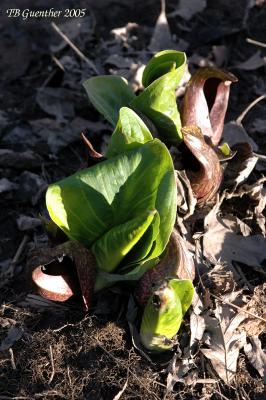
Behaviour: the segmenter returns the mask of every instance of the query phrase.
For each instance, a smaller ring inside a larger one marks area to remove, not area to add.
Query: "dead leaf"
[[[44,111],[48,114],[54,116],[58,122],[63,122],[67,120],[71,119],[75,116],[73,96],[73,93],[66,89],[62,88],[44,87],[46,88],[40,88],[37,92],[36,100],[38,104],[41,108]]]
[[[22,152],[16,152],[12,150],[6,149],[0,149],[0,167],[19,169],[29,169],[39,167],[42,163],[42,158],[37,154],[30,150],[29,150]]]
[[[263,350],[261,346],[261,342],[257,335],[252,337],[249,337],[249,339],[250,343],[248,343],[244,346],[244,350],[247,357],[248,357],[249,361],[253,367],[257,370],[259,374],[263,379],[265,384],[266,384],[266,354]]]
[[[260,51],[255,52],[250,58],[243,62],[232,67],[232,68],[250,71],[250,70],[254,70],[266,65],[266,57],[262,57]]]
[[[236,285],[232,272],[226,265],[223,265],[218,263],[206,274],[202,276],[202,280],[204,284],[204,286],[208,289],[214,294],[219,295],[228,293],[233,291]]]
[[[203,336],[204,332],[206,328],[205,318],[201,315],[194,313],[194,311],[192,311],[190,317],[190,347],[191,349],[193,345],[201,340]]]
[[[24,215],[20,215],[18,219],[16,220],[18,228],[21,231],[26,231],[33,230],[38,227],[42,224],[40,219]]]
[[[253,140],[247,133],[243,126],[238,124],[234,121],[232,121],[224,125],[223,136],[222,134],[223,140],[223,142],[227,142],[231,149],[235,144],[240,143],[247,143],[251,146],[253,151],[257,151],[258,150],[258,146]]]
[[[191,1],[183,0],[179,0],[177,9],[168,15],[172,17],[179,16],[188,21],[196,14],[204,10],[207,4],[206,0],[189,0]]]
[[[216,66],[220,68],[221,67],[224,65],[227,59],[228,55],[228,47],[223,45],[214,45],[216,46],[212,46],[212,51],[214,55],[215,61]]]
[[[18,185],[10,181],[9,179],[5,178],[1,178],[0,181],[0,194],[5,193],[11,192],[17,189],[18,187]]]
[[[104,64],[107,65],[112,65],[120,69],[122,68],[126,68],[130,69],[130,68],[132,64],[132,59],[128,57],[123,57],[118,54],[112,54],[105,60]]]
[[[219,304],[217,301],[215,312],[214,310],[215,317],[205,316],[206,330],[210,335],[207,342],[209,348],[201,348],[201,352],[209,359],[216,372],[222,380],[228,384],[233,378],[236,371],[239,352],[246,342],[246,333],[237,331],[238,326],[247,316],[243,313],[235,313],[228,304]]]
[[[235,261],[240,262],[246,265],[257,267],[266,259],[266,243],[264,237],[261,235],[253,235],[246,237],[236,233],[237,231],[237,223],[235,218],[221,217],[218,213],[217,209],[212,209],[205,218],[204,224],[205,230],[203,237],[203,253],[206,258],[215,263],[219,260],[228,264],[228,266],[233,267],[232,262]]]
[[[111,32],[115,37],[117,39],[123,42],[127,42],[131,31],[138,28],[140,26],[136,23],[134,23],[128,22],[126,26],[118,28],[111,30]]]
[[[175,48],[166,16],[165,11],[165,0],[161,0],[161,11],[156,23],[151,40],[149,46],[149,50],[153,52],[156,52],[167,49],[173,49]]]
[[[14,326],[10,328],[7,335],[2,341],[0,347],[0,351],[4,351],[9,349],[9,348],[13,346],[13,344],[21,338],[24,332],[22,328],[20,327]]]
[[[266,284],[262,284],[255,288],[253,293],[249,299],[249,296],[245,305],[245,310],[260,317],[265,319],[266,315],[264,301],[266,293]],[[264,321],[259,318],[252,317],[250,314],[247,314],[247,317],[244,322],[240,325],[240,329],[243,329],[246,333],[248,337],[257,336],[265,332],[266,330],[266,325]]]
[[[250,144],[245,142],[246,143],[238,143],[233,145],[231,149],[235,152],[235,156],[230,160],[228,162],[225,168],[224,175],[224,187],[228,188],[230,186],[234,186],[236,187],[247,180],[251,173],[255,167],[258,160],[258,157],[253,154],[252,148]]]

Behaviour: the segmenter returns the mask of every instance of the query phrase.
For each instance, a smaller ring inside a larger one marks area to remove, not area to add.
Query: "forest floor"
[[[94,68],[101,74],[115,74],[125,76],[136,90],[140,89],[140,73],[152,54],[150,47],[160,9],[160,1],[97,0],[79,0],[78,7],[87,9],[85,18],[35,19],[7,18],[5,11],[11,2],[3,1],[0,17],[0,77],[0,236],[0,399],[134,399],[146,400],[160,399],[263,400],[263,377],[266,373],[265,356],[260,347],[265,345],[265,328],[262,301],[265,289],[266,263],[266,248],[262,241],[259,248],[250,240],[248,244],[251,253],[258,252],[255,266],[246,248],[241,261],[224,264],[205,262],[204,276],[197,276],[196,285],[205,309],[212,315],[220,308],[222,318],[224,312],[236,310],[210,296],[210,292],[218,297],[225,293],[225,284],[235,278],[234,294],[239,290],[242,303],[235,302],[236,296],[227,297],[233,304],[249,304],[248,309],[259,318],[245,320],[247,340],[236,359],[237,367],[231,382],[224,382],[200,348],[208,346],[202,336],[198,338],[196,351],[188,356],[185,351],[189,342],[187,332],[181,335],[179,348],[166,359],[148,360],[132,343],[131,331],[126,316],[128,300],[128,292],[119,286],[98,295],[91,311],[85,315],[78,301],[65,304],[44,301],[38,296],[31,282],[27,259],[31,249],[48,246],[48,240],[39,221],[39,215],[47,216],[44,197],[48,185],[87,165],[88,154],[79,134],[85,130],[97,151],[104,152],[112,128],[89,103],[82,82],[95,74]],[[202,66],[216,66],[230,71],[238,77],[238,82],[232,85],[226,121],[235,121],[252,102],[266,93],[265,67],[266,53],[266,5],[264,1],[230,0],[180,2],[169,0],[165,6],[173,48],[185,51],[188,57],[190,74]],[[264,237],[265,232],[265,210],[260,213],[261,223],[256,223],[255,203],[250,191],[245,195],[225,200],[221,209],[224,216],[236,219],[242,238]],[[244,117],[242,122],[249,139],[254,140],[256,153],[266,154],[266,118],[265,100],[257,103]],[[260,204],[265,203],[266,196],[261,179],[265,175],[266,165],[261,158],[245,183],[258,189]],[[186,222],[193,230],[191,237],[199,238],[203,235],[205,214],[198,212],[196,220]],[[36,9],[35,1],[13,1],[12,7]],[[56,8],[53,0],[38,0],[38,9]],[[56,25],[84,55],[78,54],[58,33]],[[76,1],[64,0],[60,2],[60,9],[77,8]],[[184,331],[189,332],[189,314],[185,321]],[[191,3],[191,13],[183,3]],[[202,291],[202,281],[208,290]],[[238,280],[233,276],[237,271]]]

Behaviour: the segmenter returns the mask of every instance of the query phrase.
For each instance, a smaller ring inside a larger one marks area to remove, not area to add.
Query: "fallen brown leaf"
[[[237,362],[240,349],[246,344],[246,333],[237,331],[238,326],[246,317],[246,315],[242,313],[237,313],[231,309],[229,305],[216,303],[216,309],[214,310],[215,318],[210,316],[205,316],[206,330],[209,334],[209,337],[205,338],[205,342],[208,346],[208,348],[201,348],[201,352],[209,359],[214,369],[221,379],[228,384],[234,377],[237,367]]]
[[[263,350],[261,346],[261,342],[258,336],[253,336],[249,338],[250,343],[246,343],[244,347],[244,349],[245,353],[249,360],[251,364],[258,372],[263,379],[265,384],[266,382],[266,354]]]

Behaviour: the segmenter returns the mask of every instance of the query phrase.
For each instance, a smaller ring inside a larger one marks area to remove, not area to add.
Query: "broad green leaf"
[[[129,272],[123,273],[108,273],[101,270],[98,271],[94,288],[95,293],[96,292],[112,285],[119,282],[127,282],[129,283],[133,281],[138,281],[143,275],[147,271],[152,268],[159,262],[159,257],[154,259],[150,260],[139,263],[133,268]]]
[[[175,91],[185,71],[186,65],[186,58],[185,53],[172,50],[166,50],[156,54],[150,61],[146,67],[143,74],[143,84],[146,88],[140,95],[136,97],[130,102],[130,106],[134,109],[139,110],[151,120],[158,130],[160,138],[167,143],[171,144],[175,144],[182,139],[180,115],[178,111],[176,102]]]
[[[172,347],[171,339],[177,334],[183,319],[184,315],[192,303],[192,299],[194,294],[194,288],[192,282],[189,280],[170,279],[159,288],[150,297],[144,311],[141,325],[140,334],[142,343],[147,349],[158,352],[166,350]]]
[[[151,210],[123,224],[115,226],[94,243],[91,249],[96,259],[99,268],[107,272],[112,272],[140,239],[151,224],[157,212],[156,210]]]
[[[119,118],[115,130],[112,135],[107,151],[106,155],[108,158],[113,157],[125,151],[134,149],[147,142],[153,139],[152,135],[147,127],[140,117],[132,110],[126,107],[122,107],[119,112]]]
[[[154,209],[159,213],[159,219],[155,218],[151,225],[154,230],[151,236],[143,235],[137,243],[142,249],[139,254],[136,247],[137,260],[130,258],[130,262],[139,260],[140,255],[147,255],[143,261],[157,257],[164,251],[175,222],[177,197],[173,165],[171,157],[166,147],[159,140],[155,139],[136,149],[125,152],[115,157],[78,172],[71,176],[49,186],[46,196],[47,207],[52,220],[64,231],[69,238],[80,242],[89,248],[113,228],[126,223]],[[103,246],[101,250],[106,251],[105,259],[111,259],[113,250],[108,246]],[[134,248],[128,254],[128,258],[134,252]],[[124,244],[117,245],[122,248]]]
[[[128,106],[130,102],[135,96],[132,90],[128,85],[127,81],[123,78],[118,76],[100,76],[92,77],[85,81],[83,85],[91,102],[96,109],[114,126],[116,126],[118,119],[119,112],[120,108],[124,106]]]

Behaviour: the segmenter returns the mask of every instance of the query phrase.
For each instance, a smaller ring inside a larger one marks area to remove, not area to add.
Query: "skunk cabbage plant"
[[[175,144],[181,141],[182,137],[181,128],[181,121],[176,101],[175,91],[183,76],[186,66],[186,57],[185,53],[172,50],[165,50],[158,53],[152,58],[144,69],[142,81],[144,88],[143,92],[136,97],[124,78],[113,76],[100,76],[89,78],[84,84],[86,91],[91,102],[98,111],[104,115],[107,120],[115,127],[119,118],[119,111],[121,107],[129,107],[135,110],[138,114],[143,115],[149,119],[153,123],[157,130],[161,140],[169,144]]]
[[[187,280],[169,279],[156,289],[150,297],[145,307],[141,323],[140,334],[141,341],[144,347],[149,350],[155,352],[160,352],[171,349],[173,345],[173,339],[179,329],[185,314],[190,306],[191,305],[194,293],[194,288],[191,280]]]
[[[96,259],[98,267],[102,274],[102,281],[97,283],[98,289],[108,284],[117,280],[138,279],[145,271],[156,263],[166,246],[173,228],[176,214],[176,189],[173,165],[171,157],[165,145],[157,139],[147,141],[137,147],[129,145],[127,141],[119,130],[120,123],[124,124],[128,122],[122,109],[113,141],[118,141],[121,153],[87,169],[82,170],[69,177],[49,186],[46,196],[47,207],[51,218],[64,232],[69,239],[78,241],[91,250]],[[131,124],[129,130],[136,132],[130,136],[139,138],[142,132],[146,140],[151,138],[144,124],[136,115],[135,124]],[[116,153],[115,148],[111,142],[108,153],[112,154]],[[132,119],[132,111],[128,114]],[[108,276],[111,272],[113,277]],[[121,275],[116,278],[116,274]]]

